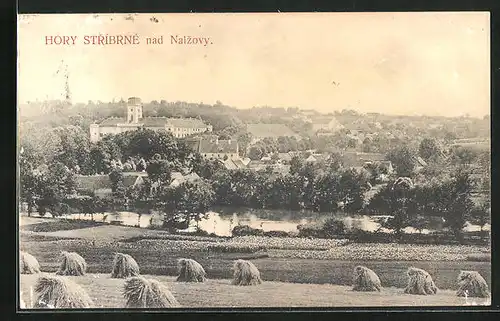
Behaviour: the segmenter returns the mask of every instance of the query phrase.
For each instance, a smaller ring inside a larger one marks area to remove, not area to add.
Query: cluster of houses
[[[99,175],[80,175],[76,176],[77,187],[76,188],[79,193],[92,194],[101,197],[109,197],[112,193],[112,184],[109,175],[97,174]],[[144,179],[148,176],[146,172],[142,171],[140,172],[135,171],[131,172],[123,172],[123,184],[125,188],[132,187],[137,187],[144,184]],[[193,182],[201,178],[195,173],[186,174],[179,172],[173,172],[171,175],[171,179],[169,186],[175,187],[187,181]],[[152,190],[158,186],[153,185]]]
[[[204,158],[220,161],[228,170],[247,169],[258,171],[272,168],[273,172],[287,174],[290,169],[290,161],[299,152],[279,153],[265,155],[259,160],[250,160],[249,158],[241,157],[238,142],[230,139],[223,140],[212,134],[212,126],[197,118],[143,117],[141,100],[136,97],[130,97],[126,105],[127,117],[123,118],[108,118],[98,124],[90,124],[90,139],[94,142],[98,141],[105,135],[118,133],[139,128],[145,128],[153,130],[164,130],[171,133],[175,138],[184,138],[186,143]],[[343,129],[348,136],[360,140],[370,136],[370,129],[360,123],[353,122],[348,125],[341,125],[333,115],[322,115],[315,112],[304,110],[296,116],[311,124],[311,131],[320,136],[333,135]],[[365,167],[369,164],[376,164],[384,167],[389,174],[394,171],[391,162],[385,160],[384,155],[376,153],[363,153],[355,151],[345,151],[341,153],[343,166],[357,169]],[[265,138],[292,137],[301,138],[297,134],[284,124],[260,124],[247,124],[247,130],[252,136],[251,145]],[[111,184],[108,175],[96,175],[92,176],[78,176],[78,187],[80,191],[91,191],[96,195],[104,196],[111,193]],[[147,174],[144,169],[136,171],[127,167],[124,173],[124,183],[126,187],[140,185]],[[173,173],[170,185],[175,186],[184,182],[199,179],[198,175],[194,174]],[[329,154],[316,153],[312,149],[305,161],[313,163],[329,160]],[[420,157],[416,163],[423,168],[426,164]]]

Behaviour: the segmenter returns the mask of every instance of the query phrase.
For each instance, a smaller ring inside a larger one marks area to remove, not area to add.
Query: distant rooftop
[[[216,135],[205,135],[207,136],[194,137],[186,140],[186,144],[193,149],[198,152],[202,154],[207,153],[223,153],[227,154],[232,153],[238,153],[238,145],[237,140],[219,140]]]
[[[297,136],[290,128],[283,124],[262,124],[247,124],[247,131],[255,137],[263,138],[268,137],[293,136]]]
[[[178,118],[156,117],[146,117],[139,120],[138,125],[146,127],[162,127],[169,126],[177,128],[205,128],[209,126],[200,119],[194,118]],[[127,123],[126,118],[122,117],[112,117],[106,119],[99,123],[100,126],[115,126],[119,124],[123,124]]]

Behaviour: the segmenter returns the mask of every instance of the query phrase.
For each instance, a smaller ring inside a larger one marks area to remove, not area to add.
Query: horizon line
[[[219,105],[239,110],[249,110],[254,108],[258,109],[261,108],[284,109],[296,108],[303,111],[313,111],[321,115],[333,114],[336,112],[349,111],[353,111],[361,116],[375,114],[390,116],[419,117],[450,118],[473,118],[481,120],[486,117],[491,117],[491,106],[490,109],[490,113],[479,116],[471,115],[467,113],[460,115],[450,116],[440,115],[408,113],[407,114],[385,113],[372,111],[366,112],[362,112],[350,106],[329,112],[320,111],[313,108],[308,108],[297,106],[281,106],[261,105],[249,107],[241,107],[228,105],[219,100],[218,101],[222,103]],[[137,96],[130,96],[126,98],[121,97],[116,102],[116,98],[113,98],[113,100],[105,101],[97,99],[95,100],[90,99],[86,102],[80,101],[75,102],[70,100],[69,102],[71,106],[81,104],[88,105],[88,101],[95,103],[100,102],[104,104],[119,103],[123,100],[126,103],[129,98],[139,98],[142,104],[150,104],[154,101],[158,102],[160,105],[162,100],[166,101],[168,103],[182,103],[212,106],[217,106],[217,102],[212,104],[203,102],[192,102],[180,100],[173,100],[169,101],[165,99],[153,99],[148,101],[143,100]],[[65,99],[49,99],[39,100],[38,98],[35,100],[26,100],[23,102],[18,101],[17,106],[24,104],[30,105],[34,103],[61,102],[65,102]]]

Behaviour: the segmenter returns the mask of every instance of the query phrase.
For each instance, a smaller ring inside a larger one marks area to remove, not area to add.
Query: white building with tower
[[[195,134],[200,134],[206,132],[212,132],[212,126],[204,123],[201,119],[195,118],[178,118],[156,117],[143,117],[143,106],[140,98],[134,97],[129,98],[126,106],[127,112],[126,118],[120,117],[114,117],[108,118],[99,123],[90,124],[90,141],[96,142],[106,135],[110,134],[115,135],[126,131],[135,130],[139,128],[144,128],[154,130],[164,130],[171,133],[175,138],[183,138]]]

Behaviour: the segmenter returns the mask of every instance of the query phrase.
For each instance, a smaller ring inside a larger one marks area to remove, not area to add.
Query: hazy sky
[[[230,14],[140,14],[127,19],[127,15],[44,15],[20,17],[18,41],[18,97],[20,102],[61,98],[64,91],[63,77],[56,73],[62,61],[67,65],[73,102],[102,101],[138,96],[145,101],[158,100],[215,103],[218,99],[225,104],[240,108],[267,105],[277,107],[294,106],[328,112],[350,108],[363,112],[376,112],[396,114],[420,114],[453,116],[467,113],[473,116],[482,116],[490,113],[490,43],[489,13],[386,13]],[[100,34],[113,35],[139,35],[141,45],[125,45],[92,46],[83,44],[83,36]],[[210,37],[211,46],[170,44],[170,35],[201,37]],[[68,46],[45,45],[45,36],[77,36],[76,45]],[[145,37],[163,35],[163,45],[145,45]]]

